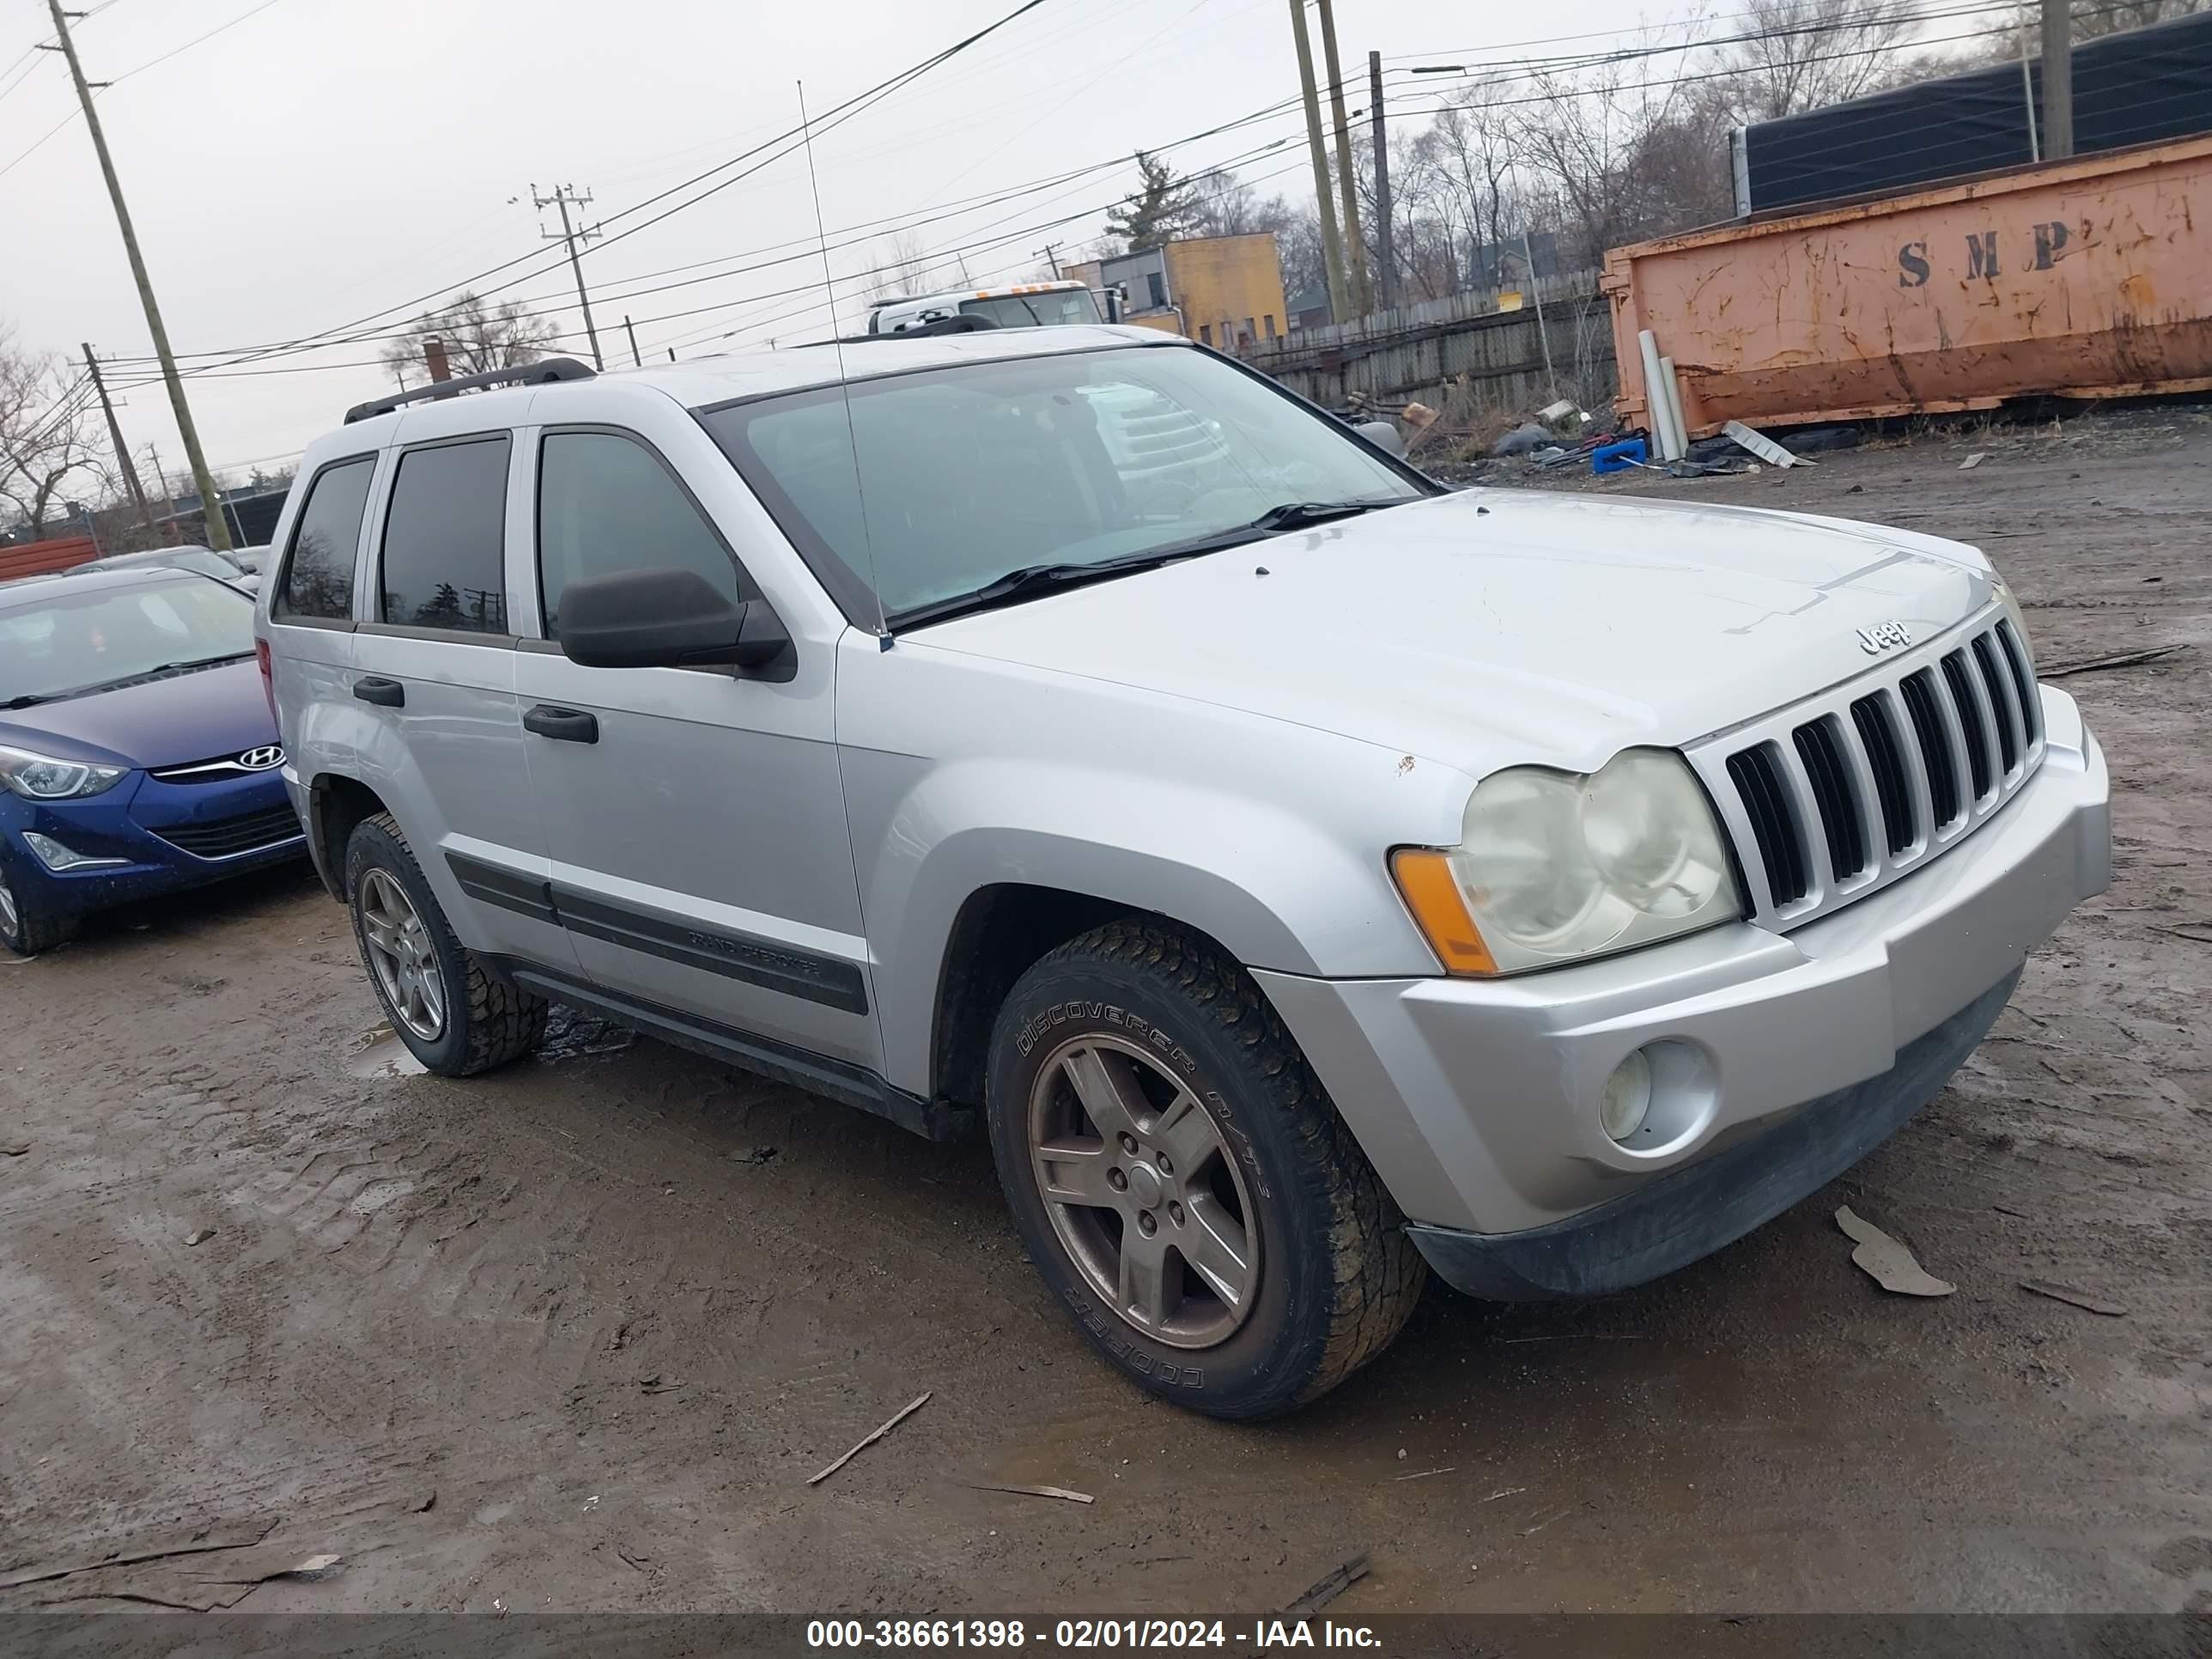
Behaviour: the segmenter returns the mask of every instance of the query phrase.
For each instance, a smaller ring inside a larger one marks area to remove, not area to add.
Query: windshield
[[[250,655],[253,651],[253,603],[234,589],[197,576],[170,581],[57,594],[40,601],[0,609],[0,708],[24,699],[42,700],[98,690],[182,665]]]
[[[959,308],[962,314],[985,317],[1002,327],[1096,324],[1102,321],[1094,295],[1087,288],[963,301]]]
[[[1104,565],[1232,531],[1288,502],[1396,504],[1425,493],[1335,423],[1212,355],[1187,349],[1133,347],[987,362],[852,382],[850,423],[837,386],[761,399],[702,414],[706,425],[840,600],[866,581],[888,620],[968,593],[1012,571],[1045,564]]]

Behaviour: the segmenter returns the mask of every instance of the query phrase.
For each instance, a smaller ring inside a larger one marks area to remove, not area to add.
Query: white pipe
[[[1661,361],[1654,332],[1647,329],[1639,331],[1638,343],[1643,368],[1649,428],[1656,444],[1659,460],[1667,461],[1679,458],[1673,437],[1670,409],[1662,384]]]
[[[1662,355],[1660,359],[1662,381],[1666,398],[1676,447],[1675,459],[1686,458],[1689,440],[1680,395],[1679,380],[1672,358]]]

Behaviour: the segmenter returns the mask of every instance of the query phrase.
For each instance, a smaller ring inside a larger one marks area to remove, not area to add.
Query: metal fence
[[[1587,408],[1610,400],[1617,385],[1608,308],[1593,270],[1544,278],[1516,310],[1500,311],[1496,291],[1476,291],[1385,311],[1349,323],[1297,331],[1243,352],[1243,361],[1325,407],[1343,407],[1360,402],[1394,405],[1414,399],[1437,406],[1471,400],[1476,406],[1517,412],[1569,396]]]

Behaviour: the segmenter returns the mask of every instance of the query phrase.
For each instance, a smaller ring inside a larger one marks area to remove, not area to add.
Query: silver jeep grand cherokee
[[[595,377],[565,361],[365,405],[309,450],[281,525],[260,626],[295,800],[392,1023],[428,1068],[465,1076],[528,1054],[559,1000],[943,1137],[981,1122],[1029,1255],[1095,1347],[1147,1388],[1207,1413],[1253,1418],[1313,1400],[1382,1350],[1407,1317],[1428,1269],[1478,1297],[1585,1296],[1644,1282],[1735,1240],[1851,1165],[1933,1097],[1993,1023],[2031,950],[2110,875],[2106,769],[2069,697],[2037,684],[2018,608],[1978,550],[1905,531],[1713,506],[1441,489],[1364,438],[1219,356],[1140,330],[1070,327],[780,350]]]

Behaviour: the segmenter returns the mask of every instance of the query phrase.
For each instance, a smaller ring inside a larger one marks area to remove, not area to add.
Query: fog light
[[[1643,1051],[1632,1052],[1613,1071],[1606,1081],[1601,1102],[1601,1119],[1605,1131],[1615,1142],[1625,1142],[1644,1125],[1651,1103],[1652,1083],[1650,1065]]]
[[[22,837],[25,842],[49,870],[58,872],[77,869],[123,864],[128,860],[83,854],[52,838],[38,833],[25,831]]]

